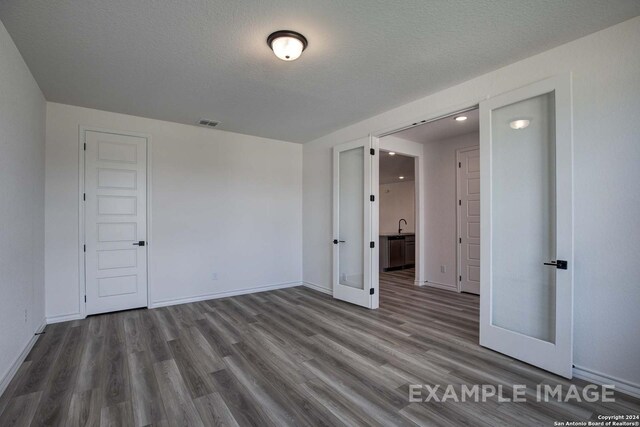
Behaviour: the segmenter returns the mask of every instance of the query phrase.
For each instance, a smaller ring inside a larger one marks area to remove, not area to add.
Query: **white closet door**
[[[85,240],[86,314],[92,314],[115,311],[147,306],[147,269],[146,222],[147,218],[146,195],[146,158],[147,138],[92,131],[85,131]]]
[[[457,183],[458,187],[458,227],[459,269],[459,291],[476,294],[480,294],[480,168],[479,149],[475,147],[461,149],[457,151],[458,169]]]

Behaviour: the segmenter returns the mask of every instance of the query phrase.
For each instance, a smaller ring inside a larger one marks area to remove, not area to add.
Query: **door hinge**
[[[370,201],[373,202],[375,201],[375,197],[374,195],[370,195]]]
[[[461,206],[461,200],[459,200],[459,206]]]
[[[83,193],[83,201],[86,201],[86,193]]]
[[[375,291],[375,290],[374,288],[370,288],[370,295],[374,295]]]
[[[371,148],[370,149],[370,153],[371,155],[375,155],[375,149]]]
[[[460,283],[462,281],[462,277],[460,274],[459,279]]]
[[[87,298],[85,294],[84,299],[85,304],[87,302]]]
[[[87,244],[83,245],[83,252],[86,252],[86,245]]]
[[[85,141],[84,146],[84,151],[86,151],[87,145]]]
[[[370,243],[370,248],[375,248],[375,243],[376,242],[372,241]]]
[[[459,168],[461,168],[461,162],[459,162],[458,165]]]
[[[461,244],[462,243],[462,239],[460,237],[459,239],[459,243]]]

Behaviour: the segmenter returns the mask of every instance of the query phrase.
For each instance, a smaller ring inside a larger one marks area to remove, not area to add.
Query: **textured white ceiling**
[[[406,156],[398,154],[390,156],[388,151],[380,150],[379,179],[379,184],[387,184],[405,181],[415,181],[415,161],[413,157]],[[405,176],[404,180],[400,180],[398,176]]]
[[[420,143],[442,140],[459,136],[474,132],[479,132],[479,113],[477,109],[460,115],[468,116],[467,120],[463,122],[458,122],[454,120],[454,116],[445,118],[421,125],[416,126],[394,134],[393,136]]]
[[[640,0],[627,0],[361,0],[322,1],[318,0],[0,0],[0,18],[13,38],[48,100],[110,111],[191,124],[201,117],[221,121],[220,129],[298,142],[308,141],[355,122],[523,58],[639,15]],[[269,33],[284,28],[306,34],[310,45],[299,61],[288,63],[276,59],[264,42]]]

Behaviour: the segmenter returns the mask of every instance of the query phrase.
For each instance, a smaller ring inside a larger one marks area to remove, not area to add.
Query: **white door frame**
[[[460,240],[462,236],[462,228],[461,226],[462,218],[460,206],[456,203],[456,269],[457,275],[456,286],[458,294],[462,292],[460,278],[462,274],[462,249],[460,244]],[[456,149],[456,162],[455,166],[456,170],[456,200],[461,200],[459,176],[460,169],[459,164],[460,160],[459,158],[461,153],[469,151],[478,150],[479,152],[479,144],[477,145]],[[482,238],[480,237],[480,242]]]
[[[416,239],[418,239],[416,251],[416,257],[418,261],[416,265],[416,273],[415,282],[420,286],[432,285],[426,282],[426,244],[427,238],[420,238],[425,235],[425,202],[424,191],[428,186],[424,172],[424,148],[422,144],[414,143],[410,141],[400,144],[400,141],[396,140],[392,142],[383,142],[382,148],[386,150],[389,149],[396,152],[417,158],[416,205]],[[478,100],[474,100],[464,104],[449,108],[439,112],[430,115],[425,119],[419,119],[409,122],[404,122],[396,126],[373,132],[374,137],[382,141],[384,137],[393,135],[404,130],[423,125],[445,118],[454,116],[466,112],[478,109]],[[377,203],[374,209],[376,220],[379,215],[379,206]],[[379,173],[379,161],[374,166],[376,177]],[[419,148],[412,144],[421,145]],[[380,227],[376,222],[375,227]]]
[[[424,160],[424,148],[423,144],[397,138],[390,140],[381,137],[379,145],[381,150],[392,151],[398,154],[414,158],[415,176],[415,228],[416,250],[416,270],[414,279],[414,283],[419,286],[425,285],[425,269],[426,261],[425,240],[424,236],[425,232],[425,223],[424,219],[425,207],[423,191],[425,187]],[[375,222],[373,230],[379,235],[379,221]],[[374,212],[378,212],[374,217],[379,218],[379,203],[374,207]],[[379,175],[379,165],[380,157],[377,160],[378,168],[377,172]],[[379,182],[377,182],[378,187],[379,189]]]
[[[147,308],[151,305],[152,300],[151,293],[151,280],[150,263],[152,248],[152,229],[151,200],[152,166],[151,151],[152,138],[150,134],[127,131],[120,131],[89,126],[79,125],[78,148],[79,169],[78,182],[78,259],[79,271],[78,298],[80,317],[85,319],[86,315],[86,268],[84,247],[85,243],[85,210],[84,206],[85,182],[85,133],[90,131],[104,133],[127,136],[144,138],[147,140],[146,149],[147,153],[146,178],[146,199],[147,229],[146,233],[147,271]]]
[[[422,286],[428,285],[426,281],[426,238],[421,238],[425,233],[424,221],[425,209],[425,198],[423,192],[427,185],[424,174],[424,147],[418,148],[412,144],[423,145],[409,141],[401,142],[397,140],[392,143],[381,141],[385,136],[391,136],[404,130],[477,109],[480,101],[489,97],[474,99],[459,105],[454,106],[429,114],[423,119],[424,115],[411,121],[404,121],[392,126],[375,130],[369,133],[373,145],[377,147],[376,155],[379,155],[379,148],[391,151],[417,158],[416,207],[416,239],[418,239],[416,252],[416,274],[415,281],[417,285]],[[375,232],[372,238],[375,242],[375,248],[372,252],[373,258],[370,265],[372,285],[375,289],[376,301],[374,308],[378,308],[379,290],[379,196],[379,158],[372,165],[372,190],[376,196],[372,212],[372,228]],[[335,212],[333,221],[335,222]]]

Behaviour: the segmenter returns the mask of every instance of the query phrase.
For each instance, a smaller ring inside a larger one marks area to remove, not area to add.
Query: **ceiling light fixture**
[[[391,152],[387,153],[391,156],[393,156],[397,154],[394,152]]]
[[[267,43],[277,57],[285,61],[292,61],[300,57],[302,53],[306,48],[308,44],[307,39],[301,34],[293,31],[285,30],[277,31],[269,35],[267,39]]]
[[[405,179],[405,177],[403,176],[399,176],[400,181],[401,180]]]
[[[517,119],[519,120],[514,120],[510,122],[510,127],[515,130],[520,130],[525,128],[529,126],[530,124],[530,120],[524,119]]]
[[[462,122],[467,120],[469,118],[466,116],[458,116],[454,117],[454,120],[458,122]]]

